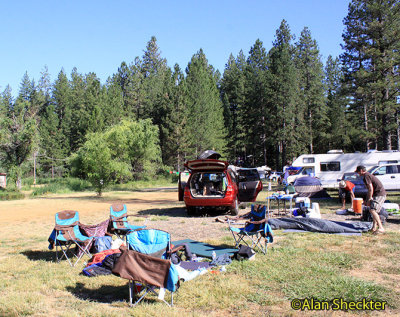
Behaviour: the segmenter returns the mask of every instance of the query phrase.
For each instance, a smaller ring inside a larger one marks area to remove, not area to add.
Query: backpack
[[[239,250],[238,251],[234,253],[233,258],[237,260],[240,260],[249,259],[253,257],[255,253],[253,249],[245,245],[241,245],[240,243],[239,248]]]
[[[102,252],[102,251],[111,249],[112,239],[112,237],[110,236],[105,236],[103,237],[96,237],[94,243],[94,252],[97,253]]]
[[[370,212],[370,207],[368,206],[364,206],[362,212],[362,221],[372,222],[373,220],[372,216]],[[382,224],[384,224],[386,221],[388,217],[388,214],[385,208],[382,207],[379,214],[380,219]]]

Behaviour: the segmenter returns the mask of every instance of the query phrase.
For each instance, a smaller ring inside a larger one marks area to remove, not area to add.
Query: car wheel
[[[234,204],[234,206],[230,208],[230,214],[235,216],[239,214],[239,212],[238,201],[236,197]]]
[[[194,216],[196,213],[196,207],[191,206],[187,206],[186,208],[187,210],[187,214],[190,216]]]

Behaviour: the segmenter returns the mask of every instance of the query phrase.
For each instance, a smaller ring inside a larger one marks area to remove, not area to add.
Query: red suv
[[[244,202],[255,201],[256,197],[263,187],[257,169],[253,168],[241,168],[236,171],[228,167],[228,162],[215,159],[197,159],[185,163],[185,168],[191,173],[185,186],[183,195],[179,195],[185,202],[188,215],[193,215],[198,210],[204,207],[211,207],[220,209],[229,210],[232,215],[238,215],[238,202]],[[183,190],[179,185],[179,190]]]

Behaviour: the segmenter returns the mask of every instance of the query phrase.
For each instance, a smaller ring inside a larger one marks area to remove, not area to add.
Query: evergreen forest
[[[324,153],[332,149],[341,149],[347,152],[378,150],[400,150],[400,103],[399,99],[400,31],[400,0],[352,0],[349,4],[347,16],[343,20],[344,26],[342,52],[341,56],[328,56],[324,63],[311,30],[305,26],[300,34],[293,34],[287,21],[283,20],[276,30],[273,43],[267,45],[257,38],[251,47],[230,55],[222,73],[211,65],[202,49],[195,52],[184,69],[179,65],[169,66],[154,35],[148,42],[141,56],[122,62],[103,84],[94,72],[82,75],[75,67],[69,75],[62,69],[52,81],[45,66],[38,80],[31,79],[26,72],[22,78],[18,93],[14,96],[9,85],[0,93],[0,172],[4,172],[18,185],[23,177],[34,173],[43,177],[72,176],[90,179],[99,186],[100,194],[103,184],[153,177],[162,170],[182,171],[184,161],[195,158],[204,150],[213,149],[222,154],[224,159],[234,163],[240,159],[248,166],[267,166],[278,170],[289,161],[303,153]]]

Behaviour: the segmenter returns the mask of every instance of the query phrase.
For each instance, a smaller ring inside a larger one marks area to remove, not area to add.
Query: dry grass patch
[[[366,234],[360,237],[305,233],[301,234],[275,232],[275,243],[269,248],[268,255],[257,254],[255,261],[235,262],[228,267],[225,273],[203,275],[192,281],[182,284],[175,296],[175,307],[169,308],[152,297],[134,308],[129,307],[127,281],[113,276],[89,278],[80,274],[83,267],[83,261],[73,269],[64,261],[58,264],[54,262],[54,252],[47,249],[47,239],[54,225],[54,213],[64,209],[74,209],[80,212],[81,221],[86,224],[95,224],[108,218],[110,204],[116,202],[126,202],[130,214],[148,216],[146,226],[171,232],[173,241],[188,238],[216,245],[233,246],[233,240],[225,224],[215,223],[215,216],[188,217],[182,203],[177,201],[177,192],[164,191],[160,192],[148,191],[125,192],[107,192],[100,200],[91,193],[76,193],[65,195],[51,195],[47,197],[2,203],[0,211],[0,221],[5,224],[0,232],[0,316],[11,316],[187,316],[295,316],[299,313],[290,309],[290,300],[294,298],[315,297],[321,299],[340,297],[349,300],[365,297],[386,300],[391,305],[387,313],[400,315],[398,304],[400,300],[398,285],[400,273],[399,233],[394,231],[379,237]],[[318,313],[305,311],[305,316],[330,315],[331,312]],[[143,224],[144,219],[133,217],[131,222]],[[324,208],[328,216],[332,206],[328,204]]]

